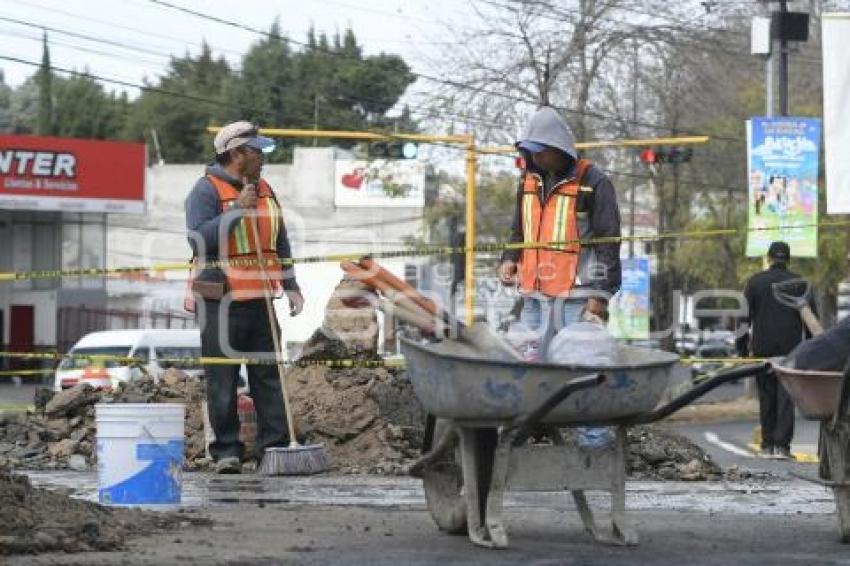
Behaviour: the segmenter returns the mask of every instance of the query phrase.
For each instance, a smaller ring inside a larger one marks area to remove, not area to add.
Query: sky
[[[60,3],[47,0],[0,0],[0,57],[12,57],[38,63],[41,59],[42,27],[47,29],[52,64],[57,67],[88,71],[93,74],[134,83],[163,74],[170,54],[197,53],[205,39],[215,54],[223,55],[234,64],[260,38],[258,34],[199,18],[147,0],[65,0]],[[186,0],[166,0],[172,4],[264,30],[278,17],[283,32],[293,39],[303,41],[310,26],[330,34],[352,28],[367,54],[387,52],[400,54],[418,72],[434,70],[428,59],[451,44],[446,22],[462,22],[472,14],[469,3],[447,0],[264,0],[242,0],[237,2]],[[35,71],[34,66],[0,59],[7,85],[17,86]],[[133,97],[139,91],[129,88],[128,93]]]
[[[47,28],[51,59],[53,66],[81,70],[86,68],[93,74],[135,83],[161,74],[171,54],[198,53],[202,41],[209,43],[214,53],[223,55],[233,63],[259,38],[258,34],[199,18],[147,0],[66,0],[60,3],[47,0],[0,0],[0,32],[4,39],[0,47],[0,56],[10,56],[38,63],[41,59],[42,26]],[[446,46],[450,39],[445,23],[461,21],[470,10],[468,3],[445,0],[415,1],[387,0],[242,0],[237,3],[219,1],[167,0],[172,4],[264,30],[278,17],[283,32],[293,39],[303,41],[309,26],[331,34],[351,27],[368,53],[387,52],[399,54],[420,71],[429,70],[428,57]],[[17,86],[33,73],[36,67],[0,60],[7,84]]]
[[[92,75],[132,84],[142,84],[145,79],[153,81],[165,72],[171,55],[198,54],[205,40],[216,56],[222,55],[235,67],[251,45],[263,38],[259,34],[185,13],[150,0],[0,0],[0,65],[6,84],[16,88],[35,72],[41,60],[43,30],[47,31],[51,63],[54,68],[87,71]],[[237,2],[189,0],[163,0],[163,2],[266,31],[278,17],[282,33],[296,41],[304,41],[309,27],[332,35],[351,27],[367,55],[382,52],[400,54],[415,72],[440,76],[440,61],[451,54],[453,33],[467,33],[481,23],[470,0],[241,0]],[[463,152],[429,145],[420,149],[420,156],[430,160],[447,156],[454,166],[449,168],[457,174],[463,173]],[[402,101],[415,109],[427,103],[429,83],[421,80],[411,85]],[[108,90],[126,91],[132,99],[141,92],[136,88],[103,82]],[[503,159],[487,157],[483,161],[501,166]],[[32,64],[10,61],[3,56],[23,60]],[[399,106],[389,114],[399,114]]]

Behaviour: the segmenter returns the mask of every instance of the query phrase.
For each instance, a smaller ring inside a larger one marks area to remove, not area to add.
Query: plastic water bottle
[[[614,435],[611,429],[607,427],[577,427],[577,444],[583,448],[600,449],[611,447],[614,443]]]

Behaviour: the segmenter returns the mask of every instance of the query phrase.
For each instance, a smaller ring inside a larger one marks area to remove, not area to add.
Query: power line
[[[76,32],[69,31],[54,27],[0,15],[0,21],[5,21],[28,27],[34,28],[86,40],[109,45],[123,49],[132,50],[160,57],[171,58],[171,54],[139,47],[129,46],[127,44],[110,40],[106,38],[98,37],[93,36]]]
[[[359,61],[349,55],[279,35],[274,34],[239,22],[222,18],[187,8],[162,0],[148,0],[150,3],[189,14],[193,16],[264,36],[326,53],[335,56],[352,60]],[[471,86],[460,82],[433,76],[411,70],[411,74],[421,79],[460,89],[473,91],[517,102],[539,106],[541,101],[528,97],[524,97],[498,91]],[[586,110],[580,110],[564,106],[551,104],[552,107],[563,112],[587,116],[609,121],[614,120],[620,123],[628,123],[662,131],[672,131],[669,127],[657,124],[627,119],[617,116]],[[684,131],[680,133],[695,134],[695,131]],[[715,139],[725,139],[718,135]]]
[[[55,71],[66,73],[76,76],[89,78],[126,87],[139,89],[143,91],[151,92],[179,98],[212,104],[237,109],[241,111],[248,109],[261,114],[266,113],[261,110],[247,108],[219,100],[211,99],[189,94],[176,92],[148,85],[140,84],[118,79],[104,77],[96,74],[58,67],[50,64],[49,69]],[[0,55],[0,60],[5,60],[35,67],[41,67],[42,63],[7,55]]]
[[[144,36],[148,42],[150,37],[154,37],[177,43],[184,46],[188,43],[180,38],[117,23],[95,18],[89,17],[47,6],[22,0],[15,0],[14,5],[24,5],[43,10],[49,13],[54,13],[60,15],[94,23],[102,24],[112,28],[121,29],[137,33]],[[224,53],[228,53],[237,56],[243,55],[238,51],[204,42],[204,43],[191,43],[196,47],[202,47],[206,43],[210,47]]]

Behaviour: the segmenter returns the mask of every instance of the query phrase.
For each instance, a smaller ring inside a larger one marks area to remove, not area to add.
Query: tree
[[[54,124],[53,117],[53,105],[52,82],[53,74],[50,62],[49,50],[47,42],[46,31],[43,36],[43,51],[41,67],[38,72],[39,95],[38,104],[38,120],[36,126],[36,133],[40,135],[53,135]]]
[[[27,134],[35,132],[39,114],[39,87],[36,73],[27,79],[17,88],[11,94],[10,103],[10,107],[12,119],[12,132],[18,134]]]
[[[126,95],[119,97],[114,94],[106,93],[101,85],[86,75],[76,75],[60,81],[56,85],[55,107],[54,112],[55,119],[54,134],[59,136],[101,139],[114,139],[120,136],[128,107]]]
[[[13,89],[6,84],[2,70],[0,70],[0,133],[9,133],[13,132],[14,122],[11,106],[12,103]]]
[[[151,130],[156,130],[164,160],[173,163],[186,163],[199,162],[209,159],[212,153],[210,139],[206,131],[207,126],[221,121],[221,117],[227,115],[228,104],[224,98],[224,87],[228,83],[238,79],[224,58],[215,59],[208,45],[204,43],[201,53],[196,57],[189,55],[179,58],[172,58],[166,73],[156,84],[147,82],[148,87],[132,105],[123,134],[127,138],[142,141],[148,138]]]

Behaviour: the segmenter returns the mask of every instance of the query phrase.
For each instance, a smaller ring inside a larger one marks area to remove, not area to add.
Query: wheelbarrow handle
[[[771,369],[771,364],[766,362],[745,365],[722,371],[684,393],[667,404],[649,413],[628,419],[628,424],[646,424],[663,419],[684,407],[715,388],[725,383],[743,378],[752,377]]]
[[[598,386],[604,382],[607,378],[602,374],[593,374],[572,379],[561,387],[537,407],[527,414],[518,418],[509,426],[507,430],[513,433],[516,438],[521,438],[542,419],[569,396],[573,393],[583,389],[587,389]]]

